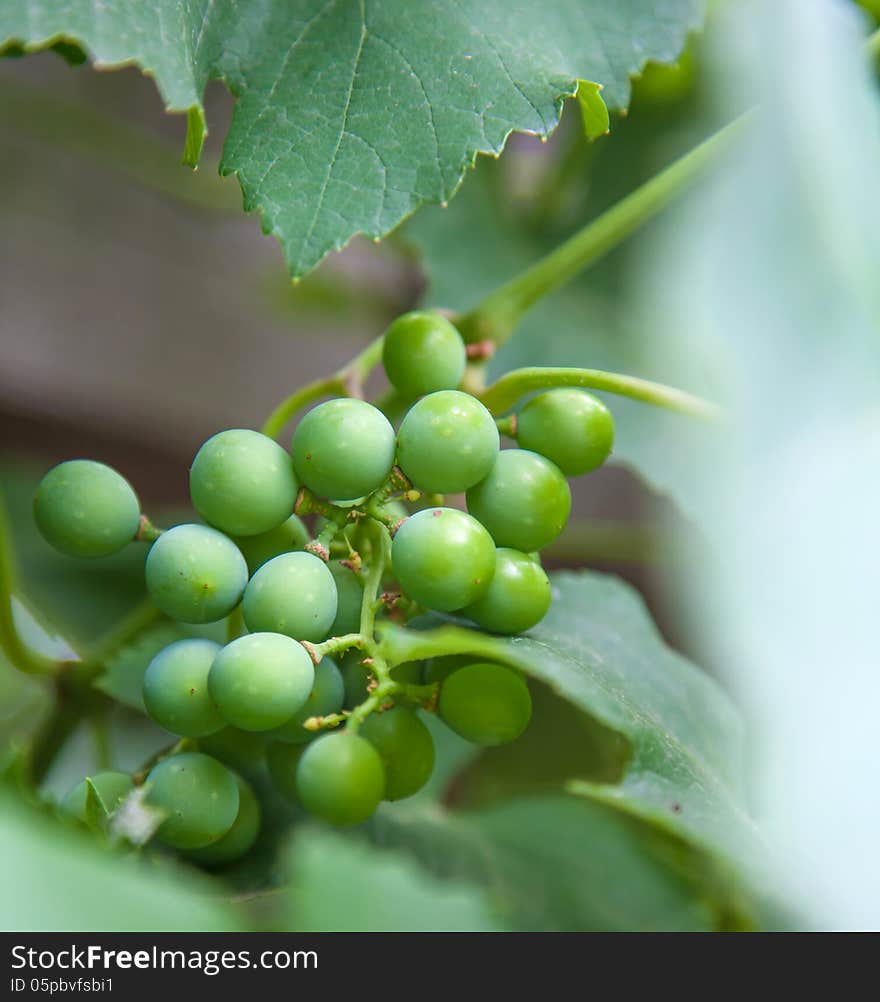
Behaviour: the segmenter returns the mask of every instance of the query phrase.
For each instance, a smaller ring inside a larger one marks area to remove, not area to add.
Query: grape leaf
[[[662,833],[723,869],[737,869],[747,883],[763,865],[763,845],[745,807],[741,781],[742,737],[739,715],[717,683],[665,644],[636,592],[620,580],[605,574],[564,572],[553,575],[554,601],[544,622],[523,637],[495,638],[473,631],[471,653],[518,667],[570,708],[548,720],[547,696],[536,691],[539,731],[558,729],[553,742],[536,741],[532,750],[545,761],[524,764],[516,744],[492,753],[465,768],[450,790],[450,803],[486,802],[496,797],[558,789],[657,834]],[[386,644],[403,645],[394,656],[414,657],[431,652],[432,632],[407,636],[387,627]],[[574,711],[585,719],[575,723]],[[460,633],[458,648],[466,646]]]
[[[364,842],[350,840],[307,826],[298,830],[289,850],[291,882],[285,893],[287,911],[286,928],[296,931],[499,931],[503,928],[494,917],[482,888],[468,881],[458,880],[440,881],[402,853],[378,850]]]
[[[234,930],[239,926],[233,912],[215,897],[207,883],[176,867],[163,863],[147,869],[135,857],[123,857],[104,850],[87,834],[65,827],[3,792],[0,797],[0,882],[5,890],[0,903],[0,929],[7,931],[84,931],[107,930],[122,931],[167,930],[209,931]]]
[[[162,0],[141,6],[118,0],[9,0],[0,11],[0,37],[12,50],[45,48],[62,41],[79,45],[99,67],[134,63],[153,76],[169,110],[188,113],[185,162],[196,164],[206,131],[202,98],[208,80],[222,79],[238,100],[220,170],[239,175],[246,210],[260,210],[264,229],[278,236],[293,276],[299,276],[358,232],[380,238],[423,203],[449,200],[478,152],[498,154],[512,129],[547,135],[557,124],[563,98],[576,92],[579,79],[601,83],[607,109],[626,108],[631,78],[650,59],[669,62],[679,54],[688,31],[699,25],[703,0],[618,0],[553,0],[543,4],[474,0],[425,5],[399,0],[238,0]]]
[[[727,864],[672,832],[650,826],[608,805],[572,796],[546,794],[507,801],[480,810],[455,813],[422,807],[381,808],[370,829],[378,846],[405,851],[436,877],[484,887],[498,919],[517,931],[698,931],[752,928],[760,921],[753,901],[745,896],[736,874]]]

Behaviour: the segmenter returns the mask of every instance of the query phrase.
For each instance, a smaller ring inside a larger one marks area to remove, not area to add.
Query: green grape
[[[315,555],[305,552],[294,552],[280,555],[270,560],[257,571],[246,587],[242,607],[244,620],[249,630],[280,633],[301,641],[319,642],[326,639],[336,616],[338,604],[337,590],[333,575],[324,562]]]
[[[357,824],[367,819],[375,810],[384,794],[385,777],[381,758],[371,743],[358,735],[341,731],[323,735],[307,746],[297,766],[296,787],[299,801],[306,810],[317,817],[338,825]]]
[[[166,817],[157,830],[157,838],[174,848],[183,849],[201,848],[217,841],[229,831],[237,816],[239,808],[239,791],[234,774],[222,764],[206,755],[195,752],[187,752],[164,759],[153,768],[147,777],[147,801],[166,812]]]
[[[72,460],[57,465],[43,477],[37,489],[33,505],[35,521],[42,535],[54,548],[67,555],[84,558],[107,556],[119,551],[134,539],[140,524],[140,504],[132,487],[117,471],[101,463],[87,460]]]
[[[274,557],[286,553],[303,549],[310,538],[309,533],[305,525],[297,515],[293,514],[279,526],[267,532],[252,536],[235,537],[234,541],[245,558],[251,576],[264,564]]]
[[[311,717],[324,716],[338,712],[342,709],[345,693],[344,681],[339,668],[332,659],[325,657],[319,663],[314,672],[314,684],[306,701],[296,712],[272,733],[271,737],[292,743],[306,743],[316,736],[316,732],[307,730],[302,724]]]
[[[395,454],[395,437],[393,428],[381,411],[364,401],[355,399],[334,399],[319,405],[305,415],[295,430],[291,448],[298,479],[317,495],[331,500],[348,501],[359,499],[379,487],[391,471]]]
[[[368,666],[362,663],[366,656],[361,650],[351,650],[345,654],[340,663],[340,670],[343,680],[344,692],[343,709],[350,710],[364,702],[369,694],[368,686],[373,677]]]
[[[383,343],[383,364],[389,380],[402,396],[409,399],[439,390],[454,389],[461,382],[466,366],[466,349],[458,330],[445,318],[433,312],[413,311],[396,318],[385,332]]]
[[[291,803],[300,804],[296,786],[296,773],[299,761],[308,746],[304,744],[294,744],[278,741],[271,741],[266,747],[266,761],[271,781],[278,792]]]
[[[253,771],[261,766],[266,753],[267,737],[266,733],[244,731],[238,728],[227,726],[220,730],[199,740],[199,749],[232,768]]]
[[[108,813],[112,814],[120,804],[134,788],[131,777],[125,773],[114,771],[107,771],[88,777]],[[84,823],[87,821],[88,782],[85,778],[70,790],[61,803],[61,809],[64,814]]]
[[[359,632],[360,626],[360,620],[363,597],[363,587],[357,575],[349,568],[334,560],[327,565],[335,581],[338,596],[337,613],[329,631],[329,636],[341,636],[346,634]]]
[[[567,481],[555,465],[536,453],[518,449],[501,451],[490,474],[467,492],[467,510],[488,529],[497,545],[526,552],[540,549],[557,537],[564,527],[570,513],[571,497]]]
[[[499,548],[496,554],[496,570],[488,590],[481,598],[463,610],[464,614],[486,630],[502,634],[516,634],[529,629],[542,619],[549,608],[551,600],[551,588],[549,580],[542,568],[531,556],[513,549]]]
[[[250,536],[267,532],[280,526],[292,513],[298,488],[289,454],[274,440],[255,431],[243,429],[233,429],[218,433],[204,443],[198,451],[190,471],[190,491],[193,504],[205,521],[226,533],[241,536]]]
[[[480,401],[466,393],[454,390],[431,393],[416,403],[405,416],[398,432],[398,464],[417,488],[428,493],[455,493],[464,491],[488,476],[499,452],[499,434],[493,417]]]
[[[183,851],[186,858],[209,868],[218,867],[228,864],[244,856],[252,847],[259,833],[261,814],[259,803],[250,785],[236,774],[235,779],[238,788],[239,798],[238,813],[230,829],[218,840],[203,848]]]
[[[608,408],[595,397],[585,391],[574,388],[558,388],[540,394],[528,401],[517,416],[517,440],[521,448],[541,454],[551,461],[567,476],[572,477],[584,474],[602,465],[610,454],[614,438],[614,420]]]
[[[315,672],[311,658],[300,643],[283,634],[268,632],[256,632],[241,637],[226,645],[215,658],[208,677],[208,690],[223,720],[244,731],[268,731],[285,722],[306,703],[315,680]]]
[[[144,704],[148,713],[156,723],[173,734],[186,737],[201,737],[215,732],[224,727],[224,721],[208,692],[208,674],[215,657],[220,650],[220,645],[208,639],[190,638],[174,642],[158,653],[149,664],[143,678],[142,689]]]
[[[422,720],[411,710],[398,706],[381,713],[374,713],[367,717],[361,727],[360,734],[376,748],[382,761],[385,774],[385,786],[384,799],[394,801],[411,796],[424,786],[433,772],[435,757],[433,738]]]
[[[479,745],[492,746],[510,742],[520,735],[527,725],[531,716],[531,700],[527,684],[518,673],[504,666],[490,663],[474,663],[454,671],[441,685],[438,707],[439,716],[455,732],[467,740]]]
[[[248,579],[247,564],[234,543],[217,530],[196,524],[183,524],[166,531],[153,544],[146,559],[145,574],[148,593],[161,611],[171,618],[186,623],[214,622],[227,616],[240,601]]]
[[[409,517],[395,535],[392,547],[393,570],[404,592],[411,598],[427,608],[442,611],[454,611],[474,602],[487,590],[494,572],[495,546],[488,532],[478,521],[467,514],[450,508],[432,508],[423,510]]]

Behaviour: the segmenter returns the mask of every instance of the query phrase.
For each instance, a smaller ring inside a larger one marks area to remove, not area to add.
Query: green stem
[[[162,534],[164,530],[155,526],[147,516],[143,514],[140,517],[139,527],[134,539],[138,541],[151,543],[158,539]]]
[[[516,414],[511,414],[506,417],[496,419],[496,424],[499,434],[512,439],[516,439],[517,431],[517,418]]]
[[[588,224],[547,256],[490,294],[476,307],[455,321],[467,342],[486,340],[502,343],[513,333],[525,313],[540,299],[568,282],[585,268],[610,251],[667,205],[685,188],[713,164],[742,126],[744,119],[739,118],[690,151]]]
[[[717,406],[694,395],[665,385],[640,378],[597,370],[570,368],[534,367],[515,370],[506,374],[485,390],[481,397],[483,404],[493,413],[500,413],[509,409],[523,396],[533,391],[555,387],[571,386],[601,390],[628,397],[701,419],[714,420],[721,416],[721,411]]]
[[[490,660],[517,665],[514,649],[509,641],[474,630],[449,625],[427,630],[413,630],[383,623],[383,627],[378,652],[391,668],[402,663],[449,655],[464,654],[476,655]]]
[[[316,663],[324,657],[346,651],[353,648],[363,648],[366,642],[365,637],[362,633],[352,633],[330,638],[319,644],[310,644],[309,652]]]
[[[270,437],[277,437],[286,424],[302,408],[323,396],[342,395],[350,397],[361,398],[363,394],[363,383],[381,359],[383,339],[381,336],[372,341],[353,359],[330,377],[317,380],[291,394],[276,407],[265,421],[261,429],[262,433]]]
[[[878,29],[868,37],[865,43],[865,48],[869,56],[873,59],[880,57],[880,29]]]
[[[273,438],[277,437],[286,424],[299,410],[318,399],[324,396],[343,393],[342,381],[336,377],[331,377],[315,381],[296,391],[279,404],[268,417],[261,428],[263,434]]]
[[[384,526],[373,523],[372,534],[372,545],[367,569],[364,578],[364,582],[360,624],[360,635],[368,641],[372,642],[375,624],[375,617],[377,606],[376,600],[380,589],[387,556],[388,545],[390,537]]]
[[[91,647],[84,652],[81,663],[78,667],[84,674],[91,675],[97,673],[107,660],[126,643],[156,621],[162,618],[162,614],[150,599],[144,599],[136,606],[119,622],[106,633]]]

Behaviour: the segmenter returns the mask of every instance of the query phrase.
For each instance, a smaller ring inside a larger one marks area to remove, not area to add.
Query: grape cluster
[[[410,403],[396,431],[382,410],[359,398],[333,398],[309,410],[294,430],[290,451],[258,431],[222,430],[200,446],[190,469],[191,500],[202,521],[153,530],[127,480],[103,464],[79,459],[56,466],[41,482],[34,503],[36,522],[47,540],[66,554],[82,557],[106,556],[138,537],[152,542],[145,563],[146,590],[162,614],[182,624],[228,623],[226,644],[195,635],[178,640],[154,656],[143,677],[143,704],[154,721],[181,741],[145,774],[146,798],[165,813],[156,837],[202,865],[220,865],[245,853],[257,837],[261,811],[250,785],[229,766],[241,766],[235,748],[254,735],[277,791],[307,811],[334,824],[354,824],[369,818],[381,800],[409,798],[426,784],[434,768],[434,742],[417,709],[434,710],[453,731],[477,745],[492,746],[516,739],[532,714],[529,687],[519,670],[459,654],[396,665],[383,659],[382,622],[405,622],[423,612],[455,613],[491,633],[510,635],[535,627],[549,609],[552,589],[537,552],[558,537],[570,515],[571,497],[567,479],[599,467],[611,452],[614,428],[605,405],[581,389],[553,388],[531,397],[514,415],[498,421],[477,397],[460,389],[467,364],[466,346],[454,325],[435,313],[413,312],[396,319],[383,338],[383,365],[396,396]],[[108,812],[131,790],[131,777],[106,772],[90,780]],[[77,818],[85,813],[88,789],[84,781],[69,794],[64,809]],[[516,440],[516,448],[501,449],[499,427]]]

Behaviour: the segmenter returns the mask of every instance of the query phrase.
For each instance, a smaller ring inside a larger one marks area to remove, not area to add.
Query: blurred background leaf
[[[209,883],[168,864],[158,865],[106,851],[92,836],[68,826],[61,826],[46,813],[29,807],[3,789],[0,793],[0,881],[4,889],[0,906],[0,927],[5,931],[235,931],[239,926],[233,910],[216,899]]]
[[[693,633],[701,633],[752,720],[751,773],[759,794],[760,818],[780,849],[775,864],[792,897],[820,928],[877,928],[880,875],[876,860],[880,813],[876,790],[876,709],[878,690],[873,580],[880,543],[880,405],[880,187],[880,112],[876,82],[863,47],[868,24],[852,6],[832,0],[749,4],[722,52],[713,51],[721,103],[727,107],[759,94],[762,98],[739,153],[699,198],[671,218],[664,239],[653,245],[644,264],[645,284],[635,293],[663,323],[658,344],[668,344],[667,332],[688,331],[697,349],[669,360],[685,371],[711,355],[733,415],[710,463],[690,463],[689,492],[714,547],[723,557],[724,574],[709,579],[699,566],[689,576]]]

